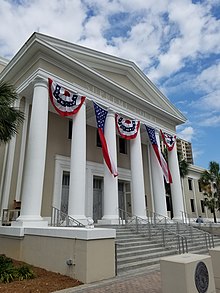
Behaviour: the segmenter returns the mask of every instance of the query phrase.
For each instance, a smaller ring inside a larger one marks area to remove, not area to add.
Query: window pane
[[[191,211],[194,212],[195,212],[194,201],[194,199],[190,199],[191,207]]]
[[[96,146],[98,147],[102,147],[100,137],[98,132],[98,128],[97,130],[96,135]]]
[[[69,120],[68,129],[68,139],[72,139],[72,127],[73,121],[71,120]]]
[[[126,140],[121,137],[119,137],[119,152],[123,154],[127,154],[127,140]]]
[[[188,184],[189,190],[192,190],[192,179],[188,179]]]
[[[201,208],[203,214],[205,211],[204,204],[204,200],[201,200]]]

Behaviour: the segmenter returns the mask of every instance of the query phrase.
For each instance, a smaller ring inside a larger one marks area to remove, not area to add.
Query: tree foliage
[[[216,223],[217,222],[216,217],[216,211],[220,209],[220,167],[218,163],[213,161],[212,160],[209,164],[209,170],[204,171],[202,174],[200,179],[201,187],[203,191],[205,197],[204,198],[204,204],[213,214],[214,222]]]
[[[22,112],[14,106],[15,103],[17,99],[17,94],[14,88],[9,84],[5,82],[1,81],[0,82],[0,135],[0,142],[7,142],[17,133],[19,125],[23,122],[24,118],[24,116]]]
[[[185,159],[183,159],[181,154],[179,152],[178,154],[177,152],[179,165],[180,177],[183,178],[188,174],[189,164]]]

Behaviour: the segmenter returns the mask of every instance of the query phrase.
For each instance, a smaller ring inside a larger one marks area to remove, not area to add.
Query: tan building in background
[[[177,147],[177,152],[181,153],[182,155],[182,159],[185,159],[189,164],[193,164],[194,163],[193,160],[193,155],[192,146],[191,142],[189,142],[179,138],[178,137],[176,141]]]

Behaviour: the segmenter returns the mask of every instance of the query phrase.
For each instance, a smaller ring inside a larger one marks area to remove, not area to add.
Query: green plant
[[[33,272],[29,266],[25,265],[23,265],[19,267],[15,267],[12,260],[4,255],[0,255],[0,282],[4,283],[8,283],[13,281],[16,280],[21,280],[34,278],[35,276]]]
[[[220,210],[220,166],[217,162],[213,161],[212,160],[209,164],[209,170],[204,171],[201,176],[200,181],[204,196],[204,204],[213,214],[214,222],[216,223],[217,222],[216,213],[217,210]]]
[[[17,269],[18,278],[19,280],[30,279],[34,278],[35,276],[33,272],[29,266],[25,265],[22,266],[18,268]]]

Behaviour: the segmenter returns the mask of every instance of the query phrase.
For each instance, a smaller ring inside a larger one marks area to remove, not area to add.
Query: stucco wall
[[[111,278],[115,276],[115,246],[114,237],[111,238],[107,237],[106,238],[100,237],[100,233],[115,234],[115,233],[102,230],[103,231],[98,231],[98,229],[82,232],[86,235],[85,239],[81,239],[76,236],[77,230],[75,232],[64,228],[60,233],[58,228],[51,232],[50,227],[48,234],[39,230],[39,234],[33,230],[31,234],[27,233],[22,236],[1,235],[1,230],[0,233],[0,254],[4,254],[9,257],[26,262],[32,265],[40,267],[55,272],[75,278],[85,283],[89,283],[100,280]],[[6,229],[4,227],[4,234],[7,234],[6,230],[8,230],[8,234],[10,234],[10,227]],[[67,265],[68,260],[72,260],[72,265]],[[92,236],[94,233],[95,237]]]

